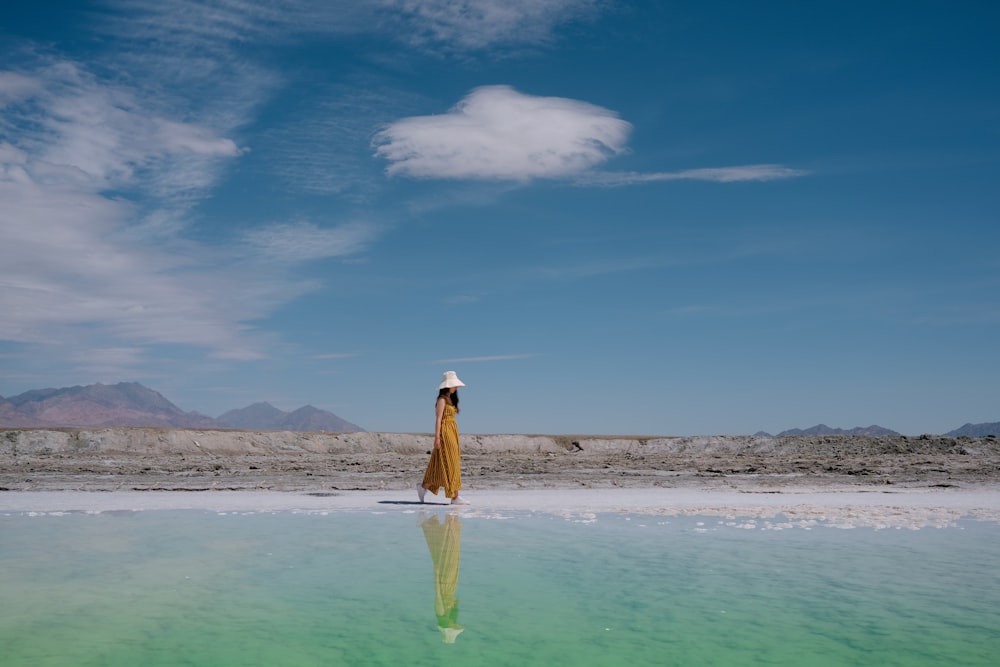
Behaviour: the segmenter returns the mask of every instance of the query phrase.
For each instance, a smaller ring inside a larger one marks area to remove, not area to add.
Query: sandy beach
[[[615,512],[671,515],[688,514],[754,517],[888,527],[947,525],[964,516],[1000,522],[1000,445],[992,438],[826,436],[782,438],[723,436],[668,438],[504,435],[463,437],[463,493],[475,503],[466,512],[540,511],[577,514]],[[201,509],[218,511],[337,510],[397,511],[418,508],[415,489],[427,460],[429,436],[418,434],[311,434],[264,432],[121,429],[12,430],[0,432],[0,512],[32,512],[173,509]],[[428,496],[426,508],[445,507],[443,500]]]

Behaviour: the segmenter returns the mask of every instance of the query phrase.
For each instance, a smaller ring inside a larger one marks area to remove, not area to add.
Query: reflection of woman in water
[[[459,577],[461,524],[456,514],[447,514],[442,524],[436,515],[422,521],[421,525],[434,566],[435,592],[435,611],[439,630],[445,643],[454,643],[456,638],[464,629],[458,622],[458,602],[456,591]]]
[[[426,491],[437,494],[440,487],[444,488],[446,497],[451,499],[452,505],[468,505],[468,501],[458,495],[462,485],[461,480],[459,434],[455,417],[459,410],[457,388],[465,386],[454,371],[446,371],[443,376],[435,406],[436,420],[432,455],[425,472],[423,480],[417,489],[420,502],[423,503]]]

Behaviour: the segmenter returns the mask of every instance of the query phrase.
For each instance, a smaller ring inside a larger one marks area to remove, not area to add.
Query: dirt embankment
[[[800,487],[968,487],[1000,483],[1000,443],[994,438],[954,438],[935,436],[809,436],[777,437],[737,436],[642,437],[496,435],[462,435],[464,487],[469,488],[688,487],[778,491]],[[432,442],[427,434],[266,432],[135,428],[10,429],[0,431],[0,490],[156,490],[264,489],[320,492],[348,489],[409,489],[419,482]]]

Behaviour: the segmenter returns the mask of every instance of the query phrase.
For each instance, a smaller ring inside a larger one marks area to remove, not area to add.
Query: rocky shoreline
[[[994,438],[923,436],[698,436],[668,437],[561,435],[463,435],[463,481],[466,489],[542,488],[686,488],[776,492],[798,488],[887,490],[897,488],[983,488],[1000,483],[1000,443]],[[135,491],[278,490],[321,494],[343,490],[405,490],[417,485],[432,445],[429,434],[373,433],[310,433],[273,431],[197,430],[114,427],[110,428],[0,429],[0,491]]]

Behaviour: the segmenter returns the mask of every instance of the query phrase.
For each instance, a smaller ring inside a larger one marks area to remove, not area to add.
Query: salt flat
[[[843,527],[912,528],[952,525],[964,518],[1000,523],[1000,490],[911,489],[888,492],[803,490],[761,493],[688,489],[635,488],[627,489],[543,489],[469,492],[473,505],[458,508],[428,496],[425,504],[418,503],[415,492],[362,490],[331,493],[310,493],[254,491],[154,492],[136,491],[96,492],[76,491],[0,493],[0,514],[173,510],[198,510],[220,512],[301,511],[312,512],[349,511],[392,512],[424,510],[459,511],[464,515],[501,517],[526,512],[550,513],[576,517],[609,513],[664,516],[698,515],[725,518],[776,520],[801,524],[824,523]]]

